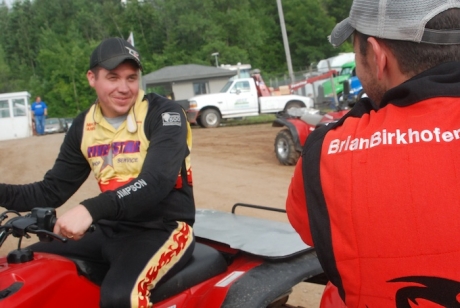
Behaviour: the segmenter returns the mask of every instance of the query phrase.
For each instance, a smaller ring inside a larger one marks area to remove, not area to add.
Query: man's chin
[[[118,116],[122,116],[128,114],[128,113],[130,109],[131,108],[122,108],[124,109],[119,109],[115,111],[117,115]]]
[[[115,111],[121,115],[128,113],[131,108],[134,104],[134,101],[127,104],[125,104],[119,105],[115,107]]]

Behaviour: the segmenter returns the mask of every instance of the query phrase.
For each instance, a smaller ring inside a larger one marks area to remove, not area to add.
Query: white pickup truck
[[[230,80],[222,89],[219,93],[199,95],[189,99],[189,108],[187,111],[187,117],[190,123],[199,125],[206,128],[218,127],[222,119],[256,116],[260,114],[277,113],[284,112],[289,109],[295,107],[305,107],[312,108],[314,103],[312,99],[306,96],[294,95],[272,95],[261,79],[260,75],[249,78],[245,78]]]

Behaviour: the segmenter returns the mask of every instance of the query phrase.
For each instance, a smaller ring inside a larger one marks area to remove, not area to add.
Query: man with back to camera
[[[460,159],[460,26],[460,0],[354,0],[349,17],[337,25],[331,33],[330,42],[337,47],[352,35],[356,61],[356,72],[369,98],[361,99],[346,116],[337,123],[314,131],[307,140],[289,188],[286,206],[290,222],[306,243],[316,248],[322,267],[347,307],[410,307],[410,302],[439,307],[459,307],[460,279]]]
[[[195,242],[192,228],[195,214],[190,160],[191,130],[183,110],[178,104],[154,93],[146,94],[139,89],[141,62],[137,50],[127,42],[118,38],[110,38],[101,42],[91,55],[87,77],[89,85],[96,90],[97,100],[90,108],[76,117],[65,138],[54,166],[45,175],[42,181],[26,185],[16,185],[0,184],[0,204],[8,209],[27,212],[36,205],[59,207],[71,197],[85,181],[92,169],[100,187],[102,194],[83,201],[59,217],[53,231],[72,240],[67,242],[37,243],[29,247],[36,252],[47,252],[107,264],[109,269],[101,285],[100,307],[147,307],[150,303],[149,299],[150,291],[161,280],[179,271],[189,259],[193,251]],[[94,232],[84,234],[93,222],[96,227]]]

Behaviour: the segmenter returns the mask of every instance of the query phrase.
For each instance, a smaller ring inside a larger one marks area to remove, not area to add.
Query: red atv
[[[275,127],[286,127],[277,133],[275,140],[274,147],[277,158],[282,165],[295,165],[299,157],[304,144],[309,134],[318,127],[336,122],[348,112],[348,109],[340,109],[321,115],[317,109],[299,108],[292,108],[285,113],[277,116],[272,125]]]
[[[295,165],[299,157],[304,144],[309,134],[315,129],[321,126],[336,122],[345,115],[356,102],[358,100],[368,96],[363,90],[360,82],[356,77],[351,80],[347,80],[343,82],[343,96],[334,103],[335,110],[322,115],[318,109],[310,108],[290,108],[286,113],[278,114],[272,126],[277,127],[287,127],[278,133],[275,139],[274,147],[277,158],[282,165]],[[324,94],[320,92],[319,97],[323,97]],[[358,91],[360,95],[355,95]]]
[[[188,307],[199,308],[206,307],[248,307],[252,308],[265,307],[291,307],[286,303],[294,286],[304,281],[326,284],[326,280],[314,249],[304,244],[289,224],[285,223],[235,214],[235,209],[239,206],[282,212],[285,210],[254,205],[234,204],[231,213],[209,210],[197,210],[194,228],[197,242],[192,258],[183,270],[155,288],[152,293],[150,299],[155,308]],[[67,239],[51,232],[56,220],[56,211],[52,208],[36,208],[24,216],[17,212],[7,211],[0,215],[0,247],[9,235],[19,238],[19,248],[0,258],[0,307],[80,307],[90,308],[99,306],[99,285],[105,274],[105,269],[78,259],[70,259],[55,255],[43,253],[34,253],[26,248],[21,248],[21,239],[35,233],[41,241],[59,240],[66,243]]]

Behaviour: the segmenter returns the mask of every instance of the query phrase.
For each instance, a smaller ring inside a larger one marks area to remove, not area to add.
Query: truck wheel
[[[284,165],[295,165],[299,158],[300,154],[295,148],[295,144],[291,132],[287,129],[282,129],[277,135],[275,139],[275,144],[274,144],[276,156],[280,163]]]
[[[214,109],[208,109],[204,111],[203,111],[200,116],[200,125],[205,128],[214,128],[219,126],[221,119],[219,112]]]

